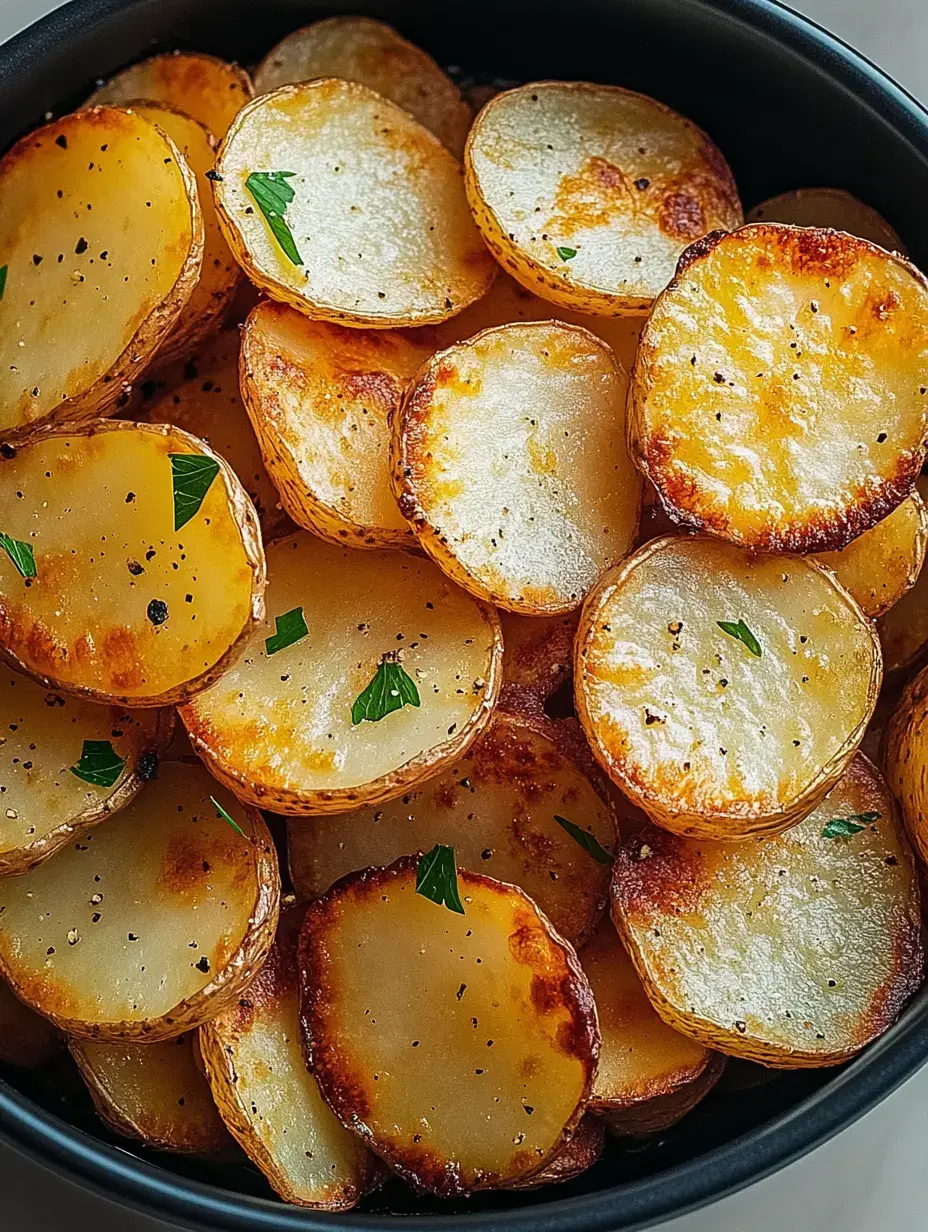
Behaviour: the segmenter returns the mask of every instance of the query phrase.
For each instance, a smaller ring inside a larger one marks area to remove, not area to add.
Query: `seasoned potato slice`
[[[401,37],[392,27],[376,19],[360,16],[342,16],[321,20],[290,33],[265,56],[255,72],[255,90],[261,95],[284,85],[322,78],[338,78],[363,84],[410,113],[459,158],[473,117],[458,88],[427,53]]]
[[[318,1209],[347,1210],[382,1178],[382,1166],[361,1142],[345,1128],[323,1100],[302,1052],[296,948],[305,909],[293,906],[281,915],[275,942],[262,969],[239,1000],[199,1029],[200,1052],[213,1096],[232,1134],[279,1194],[289,1202]]]
[[[270,579],[267,622],[256,630],[242,662],[180,712],[195,748],[215,776],[246,801],[290,815],[342,812],[361,802],[374,804],[400,795],[462,755],[488,721],[501,684],[501,637],[496,613],[456,588],[431,562],[408,554],[343,550],[304,532],[269,547]],[[380,683],[399,692],[393,676],[405,678],[417,694],[415,702],[385,693],[380,711],[363,710],[361,699]],[[294,620],[299,636],[277,649],[281,617],[285,628]]]
[[[239,66],[202,53],[185,51],[175,51],[157,55],[124,69],[107,83],[101,84],[88,101],[88,105],[105,103],[122,104],[141,99],[168,104],[181,110],[203,124],[217,140],[221,140],[238,112],[254,94],[249,75]]]
[[[692,247],[681,260],[676,277],[657,302],[641,336],[629,401],[629,442],[632,453],[677,521],[761,551],[836,551],[888,515],[908,495],[921,468],[928,417],[928,281],[902,258],[844,233],[771,224],[750,224],[730,235],[717,234]]]
[[[101,701],[153,707],[173,703],[208,685],[237,657],[253,626],[263,617],[264,559],[255,511],[231,469],[205,443],[175,427],[95,420],[89,424],[39,432],[21,447],[0,455],[0,530],[33,554],[35,577],[25,576],[8,555],[0,551],[0,657],[47,685]],[[195,456],[194,474],[171,458]],[[175,531],[178,512],[190,519]]]
[[[923,568],[918,573],[911,588],[886,612],[879,619],[878,628],[883,654],[885,671],[899,677],[923,662],[928,644],[928,572]],[[928,476],[920,476],[916,483],[916,491],[924,503],[928,500]]]
[[[69,1049],[89,1090],[99,1116],[115,1133],[138,1140],[155,1149],[208,1156],[225,1151],[233,1146],[196,1059],[196,1033],[189,1032],[159,1043],[113,1043],[74,1038],[69,1041]]]
[[[274,845],[258,811],[245,809],[195,764],[163,762],[157,777],[120,815],[105,821],[47,862],[24,875],[0,880],[0,968],[18,996],[70,1034],[110,1041],[152,1042],[174,1037],[211,1017],[238,996],[262,963],[273,940],[279,904],[279,880]],[[219,814],[213,795],[234,821],[235,827]]]
[[[879,213],[844,190],[832,188],[821,187],[789,190],[754,206],[747,215],[748,222],[776,222],[806,227],[829,228],[848,233],[890,250],[906,254],[906,249],[898,234]]]
[[[550,81],[525,85],[495,96],[482,110],[471,129],[465,153],[468,198],[486,242],[505,268],[532,291],[569,309],[604,315],[643,313],[671,279],[678,258],[687,245],[716,228],[737,228],[743,217],[732,175],[719,150],[696,125],[651,98],[612,86]]]
[[[573,951],[520,889],[470,872],[458,873],[462,916],[416,893],[417,857],[406,857],[386,869],[372,869],[346,877],[308,908],[299,955],[303,1023],[311,1064],[325,1098],[339,1117],[417,1189],[448,1195],[511,1185],[532,1175],[554,1159],[580,1119],[595,1074],[599,1035],[593,998]]]
[[[729,840],[783,829],[807,815],[843,773],[862,737],[875,705],[881,679],[881,655],[874,629],[853,600],[823,567],[803,557],[754,556],[704,537],[671,537],[650,542],[601,580],[584,609],[576,641],[576,700],[578,713],[595,755],[621,789],[659,824],[678,833]]]
[[[533,699],[542,703],[571,677],[573,662],[573,647],[578,621],[577,613],[544,618],[523,616],[515,613],[500,612],[504,643],[503,680],[507,696],[527,699],[530,706]]]
[[[666,1022],[712,1048],[778,1068],[832,1065],[846,1060],[887,1029],[924,977],[918,889],[913,859],[889,791],[873,765],[859,754],[841,781],[803,822],[782,834],[736,845],[682,838],[651,826],[621,848],[613,881],[613,916],[654,1005]]]
[[[47,690],[44,686],[0,666],[0,707],[4,734],[0,738],[0,876],[22,873],[42,862],[85,830],[125,806],[157,771],[158,757],[169,741],[174,721],[172,711],[144,711],[97,705]],[[85,747],[87,741],[106,743],[101,759],[87,764]]]
[[[838,579],[856,600],[866,615],[874,619],[886,612],[914,585],[921,571],[928,542],[928,509],[917,491],[912,491],[894,511],[840,551],[819,554],[818,560],[833,571]]]
[[[22,1002],[5,982],[0,979],[0,1061],[24,1069],[40,1068],[55,1060],[63,1052],[63,1038],[55,1026]]]
[[[0,302],[0,437],[16,438],[38,422],[52,418],[74,421],[111,411],[129,383],[137,377],[173,327],[196,286],[202,262],[204,234],[194,175],[170,139],[141,116],[108,107],[65,116],[26,136],[0,160],[0,263],[4,275]]]
[[[910,683],[888,721],[884,739],[884,761],[887,780],[898,801],[910,839],[924,862],[928,864],[928,745],[925,738],[928,727],[928,672],[922,670]]]
[[[563,613],[576,608],[602,569],[622,558],[635,541],[642,483],[628,457],[624,437],[624,405],[628,379],[607,346],[586,330],[556,322],[530,322],[492,328],[431,358],[409,386],[393,437],[393,481],[401,512],[410,521],[423,547],[461,586],[503,608],[531,615]]]
[[[590,1168],[600,1159],[605,1143],[605,1129],[603,1121],[595,1116],[585,1114],[573,1135],[557,1155],[540,1171],[527,1179],[507,1187],[513,1190],[535,1189],[572,1180]]]
[[[462,759],[418,788],[384,805],[366,806],[336,817],[291,820],[287,828],[290,874],[299,897],[318,897],[346,873],[388,864],[402,855],[431,849],[436,843],[454,846],[458,865],[520,886],[541,908],[561,935],[577,946],[590,934],[607,898],[610,864],[596,862],[554,819],[560,815],[591,833],[608,853],[615,848],[616,826],[611,808],[603,800],[600,785],[592,783],[579,767],[557,723],[497,712],[489,728]]]
[[[493,280],[496,268],[473,223],[466,203],[461,166],[436,138],[405,111],[364,86],[336,79],[323,79],[301,85],[285,86],[247,106],[234,123],[219,153],[215,194],[220,217],[234,253],[252,280],[269,294],[317,318],[377,327],[408,326],[444,320],[481,296]],[[272,208],[271,226],[265,210]]]

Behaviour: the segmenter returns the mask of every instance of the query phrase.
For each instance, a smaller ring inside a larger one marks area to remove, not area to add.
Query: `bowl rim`
[[[426,1221],[432,1232],[633,1232],[691,1212],[762,1180],[819,1146],[872,1109],[928,1061],[928,990],[923,989],[903,1020],[837,1075],[825,1093],[817,1091],[773,1120],[698,1157],[655,1174],[589,1194],[506,1211],[408,1217],[347,1212],[335,1215],[232,1192],[176,1175],[74,1127],[0,1080],[0,1141],[53,1172],[123,1206],[191,1228],[247,1232],[330,1232],[334,1225],[357,1232],[375,1232],[388,1223],[395,1232],[420,1232]],[[694,0],[698,4],[752,29],[791,49],[869,106],[928,162],[928,110],[869,59],[823,27],[776,0]],[[0,45],[0,79],[13,84],[47,53],[132,5],[130,0],[70,0]]]

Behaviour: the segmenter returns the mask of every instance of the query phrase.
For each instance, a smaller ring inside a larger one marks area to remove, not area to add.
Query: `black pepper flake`
[[[195,965],[196,969],[205,974],[210,972],[210,966],[208,958],[204,955]]]
[[[462,983],[459,988],[456,994],[456,1000],[460,1001],[467,987],[465,983]]]
[[[68,149],[68,143],[67,138],[64,134],[57,136],[55,143],[58,146],[63,149]]]
[[[86,239],[83,236],[79,238],[75,247],[75,255],[82,255],[87,249],[89,245]]]
[[[213,182],[219,183],[223,182],[223,177],[213,169],[209,169],[205,174],[207,179]]]
[[[634,181],[634,184],[637,189],[642,191],[648,188],[650,183],[649,178],[642,177]]]
[[[144,567],[138,562],[134,560],[129,560],[127,563],[127,568],[132,576],[140,576],[144,571]]]
[[[132,491],[128,491],[126,496],[125,503],[129,504],[134,502],[136,498],[136,494]]]
[[[154,599],[149,602],[147,609],[147,616],[150,622],[156,627],[165,623],[168,618],[168,605],[162,600]]]
[[[9,460],[16,457],[16,451],[14,447],[6,443],[2,443],[0,446],[0,457]]]
[[[145,781],[150,781],[157,778],[158,770],[158,754],[153,750],[149,750],[142,753],[137,761],[136,772],[139,778]]]

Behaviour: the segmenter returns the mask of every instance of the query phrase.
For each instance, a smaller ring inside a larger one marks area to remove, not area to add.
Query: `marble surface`
[[[665,1224],[662,1232],[873,1232],[916,1232],[928,1224],[928,1175],[925,1146],[928,1136],[928,1066],[880,1106],[831,1142],[774,1176],[703,1211]],[[0,1232],[168,1232],[167,1225],[133,1214],[82,1191],[7,1150],[0,1147]],[[928,100],[928,0],[800,0],[793,5],[858,48],[920,98]],[[0,0],[0,42],[53,7],[47,0]]]

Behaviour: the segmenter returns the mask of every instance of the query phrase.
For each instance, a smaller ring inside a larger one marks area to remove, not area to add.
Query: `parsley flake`
[[[7,555],[23,578],[29,579],[37,577],[37,573],[33,547],[29,544],[15,539],[0,531],[0,547]]]
[[[217,461],[204,455],[196,454],[169,454],[172,470],[174,511],[174,530],[179,530],[197,514],[208,491],[220,468]]]
[[[4,296],[8,270],[8,265],[3,265],[0,269],[0,300],[1,302]]]
[[[234,830],[244,838],[248,837],[245,833],[224,808],[219,803],[212,795],[209,799],[217,811],[217,816],[227,821]]]
[[[387,715],[408,705],[420,707],[420,698],[416,684],[397,660],[395,653],[389,653],[384,655],[372,680],[355,701],[352,707],[352,724],[356,725],[365,720],[377,723]]]
[[[751,654],[758,658],[762,657],[762,650],[760,644],[755,636],[741,618],[737,622],[723,621],[716,621],[719,628],[728,635],[736,640],[741,641]]]
[[[577,250],[573,248],[564,246],[557,246],[556,252],[560,259],[565,262],[574,258],[577,254]]]
[[[301,266],[303,262],[285,217],[287,207],[294,198],[296,191],[285,181],[294,176],[296,172],[252,172],[246,179],[245,186],[264,216],[276,240],[287,257],[294,265]]]
[[[70,772],[80,779],[93,785],[107,788],[113,786],[119,778],[126,763],[115,751],[110,741],[83,741],[81,758],[76,766],[70,767]]]
[[[877,811],[851,815],[847,817],[835,817],[828,821],[822,831],[821,836],[828,839],[849,837],[864,830],[867,824],[877,821],[881,817],[881,813]]]
[[[308,629],[304,618],[302,605],[289,611],[282,615],[275,618],[275,634],[265,640],[266,654],[270,656],[288,647],[308,635]]]
[[[608,865],[614,865],[614,857],[602,847],[594,835],[565,818],[555,815],[554,819],[561,828],[571,837],[596,861],[601,864]]]
[[[457,914],[465,915],[459,894],[454,847],[437,844],[428,853],[420,856],[417,867],[416,892],[438,905],[444,905]]]

